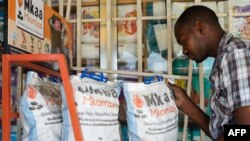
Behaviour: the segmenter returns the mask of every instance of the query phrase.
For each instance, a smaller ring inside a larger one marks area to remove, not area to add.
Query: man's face
[[[183,25],[176,28],[175,29],[175,36],[178,43],[179,44],[183,47],[183,54],[187,56],[198,63],[202,62],[204,60],[208,57],[206,53],[206,49],[205,44],[206,46],[206,41],[202,34],[198,33],[200,32],[196,30],[195,27],[190,27]]]

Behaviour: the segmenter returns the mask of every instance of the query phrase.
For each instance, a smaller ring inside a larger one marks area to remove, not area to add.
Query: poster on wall
[[[250,15],[245,15],[247,16],[234,16],[232,22],[232,32],[235,36],[243,38],[250,39]],[[233,13],[246,13],[250,12],[250,4],[248,0],[233,0],[232,3],[233,1],[232,7]]]
[[[123,21],[119,21],[117,24],[118,40],[119,43],[123,42],[122,43],[134,42],[135,44],[137,40],[137,27],[136,20],[127,20]],[[128,5],[119,5],[118,8],[117,17],[136,17],[137,12],[136,9],[136,5],[134,4],[130,4]]]
[[[30,0],[26,1],[20,0],[16,0],[16,8],[15,12],[16,20],[16,25],[21,29],[31,33],[32,34],[42,39],[43,39],[44,35],[44,2],[41,0]]]
[[[83,24],[82,22],[82,27],[81,42],[82,40],[81,49],[81,57],[82,66],[85,66],[90,68],[97,67],[101,64],[99,64],[100,52],[100,22],[84,22]],[[82,18],[85,19],[93,19],[100,18],[100,11],[99,6],[90,6],[86,7],[82,7]]]
[[[23,54],[27,53],[36,54],[45,54],[64,53],[69,63],[69,54],[71,54],[72,48],[72,33],[71,24],[68,22],[55,11],[45,4],[44,4],[43,0],[8,0],[8,45],[7,52],[11,54]],[[48,67],[53,67],[55,70],[57,66],[53,66],[49,65]]]
[[[82,35],[81,39],[83,44],[99,44],[100,40],[100,23],[98,22],[84,22],[82,25]],[[100,17],[100,13],[99,8],[98,6],[91,6],[87,7],[83,7],[82,10],[82,17],[85,19],[95,19]]]

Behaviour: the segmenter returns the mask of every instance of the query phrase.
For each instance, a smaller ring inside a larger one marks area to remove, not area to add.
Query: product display
[[[167,29],[166,24],[156,24],[152,25],[149,25],[147,29],[147,43],[149,50],[148,48],[149,55],[152,51],[153,52],[161,54],[162,57],[165,58],[167,57],[167,40],[165,39],[167,36]]]
[[[190,1],[176,0],[172,1],[160,0],[109,0],[72,0],[70,4],[65,0],[0,0],[0,53],[15,54],[64,54],[67,61],[67,69],[57,62],[51,61],[38,62],[33,60],[28,63],[46,67],[45,72],[39,67],[34,70],[45,73],[39,74],[29,71],[21,65],[28,65],[27,69],[35,67],[21,60],[11,62],[10,79],[7,91],[3,75],[0,79],[1,83],[0,88],[4,88],[0,91],[0,122],[2,126],[0,130],[0,140],[9,141],[5,137],[10,134],[13,141],[17,140],[28,141],[78,141],[82,132],[84,141],[181,141],[185,139],[189,141],[212,141],[208,136],[204,137],[202,130],[198,127],[190,117],[184,120],[184,114],[178,111],[172,93],[163,81],[146,84],[140,81],[147,79],[150,74],[157,74],[172,78],[174,83],[186,90],[190,90],[190,99],[198,106],[204,107],[203,111],[210,116],[211,110],[209,98],[211,94],[211,88],[209,78],[214,59],[209,58],[199,64],[189,60],[183,53],[183,47],[177,43],[174,33],[174,26],[181,13],[190,6],[197,5],[203,5],[213,10],[216,14],[223,30],[241,38],[250,39],[250,0],[224,0]],[[94,70],[88,74],[92,77],[76,75],[79,71],[87,67]],[[50,78],[51,72],[47,68],[61,72],[53,72],[52,76],[57,75],[57,84]],[[81,130],[76,129],[72,121],[76,122],[78,118]],[[105,72],[110,81],[102,75],[97,75],[96,71]],[[71,119],[72,109],[77,111],[78,116]],[[66,70],[70,75],[59,76]],[[68,100],[73,93],[74,102]],[[10,116],[6,114],[6,110],[12,112]],[[10,125],[4,123],[9,118]],[[70,76],[70,85],[66,84]],[[0,62],[0,67],[7,63]],[[72,87],[74,92],[68,92]],[[199,66],[203,66],[203,70],[200,70]],[[22,122],[20,127],[18,118]],[[8,98],[4,92],[9,93]],[[47,76],[44,79],[40,75]],[[27,77],[27,81],[21,80]],[[5,106],[10,103],[11,107]],[[24,68],[20,70],[19,65]],[[191,64],[192,68],[188,69]]]
[[[226,1],[219,1],[217,4],[217,9],[219,14],[226,14],[228,10],[228,2]],[[219,22],[222,28],[226,30],[227,32],[229,29],[229,21],[228,16],[224,17],[219,17]]]
[[[119,43],[118,46],[118,58],[117,63],[119,71],[120,70],[135,71],[137,68],[137,44],[135,43],[131,43],[127,42],[129,43]],[[137,76],[123,75],[119,75],[118,78],[120,80],[137,80]]]
[[[135,43],[119,43],[118,46],[118,59],[122,57],[123,55],[124,57],[124,53],[128,53],[133,56],[136,57],[137,57],[137,44]]]
[[[216,14],[217,12],[217,6],[216,1],[206,1],[208,2],[203,2],[200,4],[209,8],[215,12]]]
[[[82,43],[97,43],[99,42],[100,26],[99,22],[84,22],[82,25],[82,33],[81,40],[82,38]],[[99,7],[97,6],[91,6],[89,7],[83,7],[82,9],[82,13],[83,19],[92,19],[99,18]]]
[[[109,82],[102,82],[88,78],[80,78],[80,75],[76,76],[71,76],[71,84],[73,88],[73,92],[79,120],[84,138],[85,141],[97,141],[101,140],[106,141],[120,141],[119,125],[118,118],[119,106],[119,102],[118,98],[121,90],[120,86],[114,83]],[[63,88],[62,87],[63,101],[63,136],[62,141],[74,141],[74,136],[70,119],[68,109],[68,105],[67,105]]]
[[[117,26],[118,38],[118,42],[126,42],[124,43],[130,42],[134,42],[134,44],[137,40],[137,27],[136,20],[126,20],[124,21],[119,21]],[[131,4],[129,5],[122,5],[118,6],[118,10],[117,17],[136,17],[137,13],[136,6],[135,4]]]
[[[167,63],[168,63],[166,59],[162,58],[163,57],[159,54],[154,52],[152,52],[147,59],[148,66],[148,70],[154,72],[158,72],[163,73],[161,72],[166,72],[167,68]]]
[[[167,27],[166,20],[162,19],[158,20],[151,20],[147,21],[147,26],[144,32],[146,32],[146,41],[148,54],[152,53],[152,52],[161,54],[163,58],[166,58],[167,56],[167,39],[166,41],[167,35]],[[146,10],[147,16],[165,16],[166,14],[166,5],[165,1],[155,1],[151,3],[149,3],[147,4],[147,8]]]
[[[137,58],[129,53],[125,51],[124,51],[121,57],[119,58],[118,63],[120,63],[119,68],[125,70],[135,70],[136,68],[136,64]]]
[[[246,16],[234,16],[233,18],[232,25],[233,23],[232,31],[233,29],[233,34],[238,37],[247,38],[245,39],[250,39],[250,15]],[[236,13],[243,13],[250,12],[250,5],[249,1],[245,0],[242,0],[238,1],[234,1],[233,6],[233,12]]]
[[[60,90],[61,85],[56,83],[41,79],[36,72],[28,72],[27,77],[27,83],[25,91],[21,99],[20,104],[20,119],[23,130],[21,140],[24,141],[61,141],[62,137],[62,107],[61,109],[62,100]]]
[[[137,58],[128,52],[126,51],[125,50],[122,54],[122,56],[120,56],[117,62],[118,64],[118,68],[119,70],[134,71],[137,69]],[[118,80],[136,81],[137,81],[137,76],[129,75],[119,75],[118,78]]]
[[[157,82],[149,84],[139,83],[134,83],[124,83],[124,92],[126,100],[127,106],[127,116],[128,130],[129,140],[134,141],[134,140],[141,141],[176,141],[178,133],[178,110],[176,106],[172,95],[169,89],[164,82]]]
[[[193,3],[195,2],[184,2],[186,3],[182,2],[173,2],[172,5],[172,10],[171,8],[172,12],[172,15],[178,16],[187,8],[195,4]]]
[[[99,57],[99,51],[100,47],[99,44],[82,44],[81,47],[82,55],[82,59],[98,59]]]

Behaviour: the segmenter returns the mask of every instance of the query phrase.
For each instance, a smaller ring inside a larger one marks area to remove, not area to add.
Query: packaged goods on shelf
[[[117,22],[118,42],[132,42],[136,43],[137,41],[137,28],[136,19],[134,20],[127,20],[119,21]],[[118,8],[117,17],[120,18],[124,17],[122,18],[136,17],[137,15],[136,5],[135,4],[131,4],[127,5],[118,5]]]
[[[163,58],[162,57],[160,54],[153,52],[152,52],[147,59],[147,67],[149,71],[154,72],[158,72],[162,73],[165,72],[166,74],[167,70],[167,60]]]
[[[120,94],[121,89],[120,85],[108,81],[107,83],[97,81],[89,78],[80,78],[80,74],[79,76],[71,76],[71,84],[73,88],[73,92],[79,121],[85,141],[96,141],[100,140],[111,141],[120,141],[120,136],[118,118],[119,106],[119,102],[118,98]],[[62,87],[63,101],[63,141],[74,141],[74,136],[70,118],[68,108],[65,97],[65,94]]]
[[[118,70],[136,71],[137,67],[137,44],[135,43],[119,43],[118,46],[118,58],[117,62]],[[118,75],[118,79],[121,80],[136,80],[137,78],[137,76],[125,75]]]
[[[166,14],[166,4],[164,0],[160,1],[152,1],[154,2],[150,3],[151,2],[147,3],[147,16],[165,16]]]
[[[22,128],[23,128],[21,137],[23,141],[32,141],[36,140],[41,141],[45,140],[48,141],[61,141],[62,133],[62,100],[60,90],[61,85],[56,83],[41,79],[36,72],[28,72],[27,77],[27,83],[25,91],[21,99],[20,106],[20,117]]]
[[[122,55],[123,57],[123,53],[126,52],[134,56],[135,58],[137,55],[137,43],[119,43],[118,46],[118,60]]]
[[[131,54],[125,51],[124,51],[122,55],[118,60],[118,64],[120,69],[125,70],[136,70],[136,66],[137,58]]]
[[[147,28],[146,32],[147,36],[147,41],[149,55],[151,52],[160,53],[163,58],[167,58],[167,31],[166,24],[155,24],[153,25],[149,25]]]
[[[173,73],[177,75],[186,75],[188,74],[189,60],[187,56],[180,56],[182,57],[178,57],[173,60]],[[192,64],[193,66],[194,68],[194,64]]]
[[[215,12],[216,14],[217,12],[217,6],[216,1],[206,1],[208,2],[203,2],[200,4],[209,8]]]
[[[228,1],[219,1],[217,4],[218,15],[219,14],[226,14],[226,16],[221,17],[217,17],[219,18],[219,22],[222,28],[227,31],[229,30],[229,26],[228,11]]]
[[[119,58],[117,62],[118,64],[118,70],[134,71],[136,71],[137,67],[137,58],[133,55],[130,53],[126,51],[123,51],[122,55]],[[136,81],[137,81],[138,76],[137,78],[137,76],[129,75],[118,75],[118,79],[121,80]]]
[[[248,16],[235,16],[233,17],[232,26],[232,32],[235,36],[244,38],[249,39],[250,39],[250,15],[246,15]],[[236,1],[234,0],[232,6],[233,13],[243,13],[250,12],[250,5],[249,1],[243,0]]]
[[[89,44],[81,44],[81,65],[85,67],[94,68],[98,67],[100,64],[100,45],[95,43],[91,43]]]
[[[173,96],[170,92],[170,90],[164,82],[157,82],[149,84],[139,83],[134,83],[124,83],[124,92],[126,100],[127,106],[127,116],[128,130],[129,140],[148,141],[176,141],[178,133],[178,110],[176,106],[174,101]]]
[[[82,44],[81,50],[82,54],[82,58],[85,59],[98,59],[100,55],[99,56],[100,52],[99,54],[100,45],[98,44]]]
[[[173,2],[172,5],[172,15],[179,16],[183,11],[184,13],[184,10],[191,6],[192,6],[196,3],[192,2]],[[208,2],[204,2],[200,3],[200,5],[204,5],[204,6],[208,7],[214,11],[217,12],[217,8],[216,3],[215,1],[206,1]]]
[[[166,5],[165,1],[154,1],[153,4],[153,15],[156,16],[165,16],[166,14]]]
[[[82,27],[82,35],[81,37],[82,43],[99,43],[100,39],[100,23],[98,22],[83,22]],[[89,6],[87,7],[83,7],[82,10],[82,15],[83,19],[95,19],[100,17],[99,10],[99,6]]]
[[[147,21],[146,30],[145,29],[146,35],[146,41],[148,53],[149,54],[153,52],[161,54],[165,59],[167,55],[167,29],[166,20],[164,19],[160,19],[158,20],[151,20]],[[166,5],[165,1],[155,1],[151,3],[147,3],[147,8],[146,10],[147,16],[166,16]]]
[[[172,5],[172,15],[177,16],[178,16],[187,8],[195,4],[193,3],[195,2],[173,2]]]

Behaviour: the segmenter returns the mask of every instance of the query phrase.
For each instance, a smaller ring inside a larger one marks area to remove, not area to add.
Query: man
[[[168,85],[174,92],[176,104],[180,110],[181,110],[196,122],[201,129],[209,136],[213,139],[218,141],[223,140],[224,125],[239,124],[246,124],[250,125],[250,42],[248,41],[237,38],[230,34],[225,32],[221,27],[218,21],[218,18],[212,10],[203,6],[192,6],[184,11],[176,22],[174,30],[176,38],[178,43],[183,46],[183,53],[193,60],[199,63],[203,61],[208,57],[214,57],[215,61],[210,75],[210,79],[212,88],[212,94],[210,99],[211,109],[211,117],[208,117],[197,105],[192,102],[183,89],[176,85],[168,83]]]

